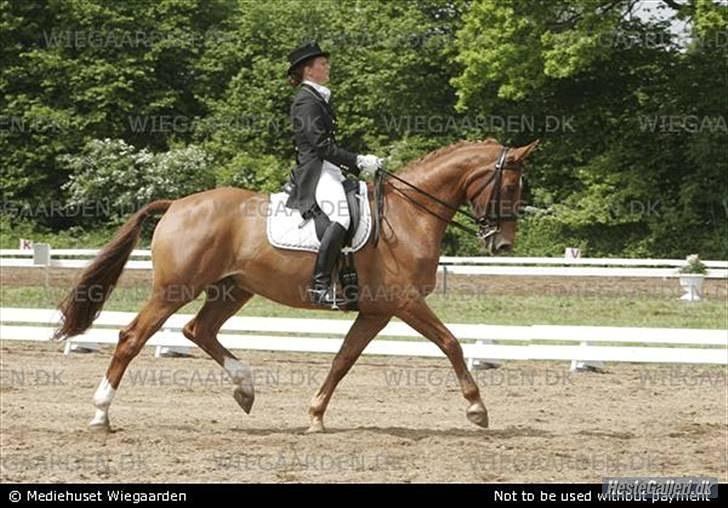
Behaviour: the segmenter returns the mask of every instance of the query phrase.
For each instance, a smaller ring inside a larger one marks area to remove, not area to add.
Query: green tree
[[[204,102],[198,98],[197,93],[212,94],[215,80],[197,81],[196,69],[211,32],[225,23],[238,4],[228,0],[180,0],[107,2],[103,0],[51,1],[45,2],[1,2],[0,34],[4,40],[0,70],[0,156],[3,161],[3,200],[37,202],[60,198],[59,189],[69,176],[57,162],[59,155],[77,153],[91,138],[123,139],[137,147],[165,150],[175,141],[190,142],[192,130],[179,127],[206,113]]]
[[[293,162],[292,132],[289,123],[289,107],[294,92],[286,81],[287,55],[297,44],[314,39],[331,52],[331,85],[339,119],[338,141],[353,150],[385,152],[390,143],[410,134],[417,135],[412,119],[438,114],[444,116],[452,114],[455,101],[454,91],[447,83],[456,65],[449,57],[463,2],[445,3],[434,1],[380,3],[356,0],[314,2],[301,9],[300,2],[289,0],[266,3],[246,2],[236,15],[234,32],[228,34],[229,42],[207,52],[200,65],[206,69],[219,68],[222,63],[235,72],[230,78],[225,94],[209,97],[205,104],[211,113],[197,133],[221,163],[229,165],[240,159],[239,171],[251,170],[247,160],[237,155],[244,152],[252,157],[277,157],[282,171],[269,173],[275,180],[268,187],[280,185]],[[455,139],[456,133],[440,135],[440,144],[446,144]],[[424,136],[437,137],[428,132],[421,132]],[[246,41],[242,45],[231,41]]]
[[[63,187],[68,193],[67,206],[93,211],[86,215],[86,224],[121,223],[132,213],[150,201],[157,199],[174,199],[214,187],[215,175],[211,163],[211,157],[199,147],[192,145],[177,147],[165,152],[155,153],[145,148],[138,150],[122,140],[105,139],[89,141],[79,154],[59,157],[59,164],[66,169],[71,178]]]
[[[458,90],[458,108],[476,114],[530,117],[535,127],[501,133],[501,139],[516,144],[541,136],[543,145],[534,158],[531,177],[537,206],[550,207],[554,214],[523,220],[521,252],[560,254],[565,243],[583,247],[588,255],[648,255],[681,257],[697,250],[705,257],[728,257],[725,238],[726,228],[725,192],[727,179],[725,149],[726,89],[726,6],[707,0],[694,0],[682,6],[666,0],[663,5],[673,15],[664,22],[635,15],[635,2],[591,0],[540,2],[533,0],[477,0],[466,14],[457,41],[457,60],[464,68],[452,81]],[[670,32],[670,21],[678,18],[689,23],[691,44]],[[549,119],[557,119],[558,129],[545,129]]]

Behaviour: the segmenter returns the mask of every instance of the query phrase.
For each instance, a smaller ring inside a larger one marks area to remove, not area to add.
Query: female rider
[[[342,183],[345,179],[341,167],[357,176],[374,174],[381,165],[381,159],[373,155],[359,155],[337,146],[335,138],[336,119],[331,102],[331,91],[325,85],[329,79],[329,64],[328,53],[322,51],[316,42],[309,42],[295,49],[289,56],[289,82],[298,88],[290,112],[297,155],[297,166],[292,170],[292,185],[286,205],[298,209],[305,218],[316,212],[316,206],[329,218],[330,223],[323,234],[314,269],[310,293],[314,304],[331,307],[336,299],[331,288],[331,274],[336,264],[350,221],[349,209]]]

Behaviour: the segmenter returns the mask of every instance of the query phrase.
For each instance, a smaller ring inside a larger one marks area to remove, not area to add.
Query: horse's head
[[[466,189],[466,195],[472,205],[480,227],[479,236],[490,254],[494,254],[511,251],[515,240],[516,224],[520,209],[523,180],[523,161],[538,144],[537,140],[528,145],[516,148],[499,147],[498,154],[494,162],[489,155],[490,162],[485,171],[478,171],[474,178],[469,179]]]

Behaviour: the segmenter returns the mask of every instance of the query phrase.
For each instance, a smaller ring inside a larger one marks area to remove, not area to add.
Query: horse
[[[80,334],[91,326],[114,287],[140,235],[143,222],[152,215],[163,214],[153,233],[151,247],[153,282],[151,294],[131,323],[122,329],[107,370],[92,398],[96,413],[88,425],[93,429],[110,431],[109,408],[129,363],[135,358],[149,338],[181,307],[205,292],[205,302],[197,314],[181,329],[184,336],[203,350],[225,370],[234,384],[233,398],[248,415],[255,397],[251,368],[219,343],[217,334],[222,325],[255,295],[290,307],[316,309],[306,293],[316,254],[271,247],[266,235],[269,194],[238,188],[223,187],[192,194],[176,200],[154,200],[134,213],[80,275],[73,288],[59,304],[61,320],[53,338],[60,340]],[[480,141],[462,141],[439,149],[407,165],[392,178],[385,179],[382,191],[384,216],[378,241],[370,241],[353,255],[361,289],[357,315],[332,363],[324,382],[312,398],[309,409],[310,433],[324,432],[324,414],[335,389],[373,338],[396,316],[439,347],[451,363],[467,403],[466,418],[475,425],[488,428],[488,414],[478,388],[466,366],[461,345],[424,300],[434,290],[443,234],[458,208],[469,201],[481,226],[481,237],[491,254],[509,250],[515,240],[517,209],[521,194],[522,163],[539,142],[508,149],[492,139]]]

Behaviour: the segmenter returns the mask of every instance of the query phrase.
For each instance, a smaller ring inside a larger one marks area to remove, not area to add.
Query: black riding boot
[[[337,222],[332,222],[325,231],[322,237],[321,242],[316,261],[312,284],[312,289],[309,290],[314,304],[326,306],[332,306],[335,300],[335,296],[331,286],[331,274],[337,260],[343,244],[347,230],[342,225]]]

